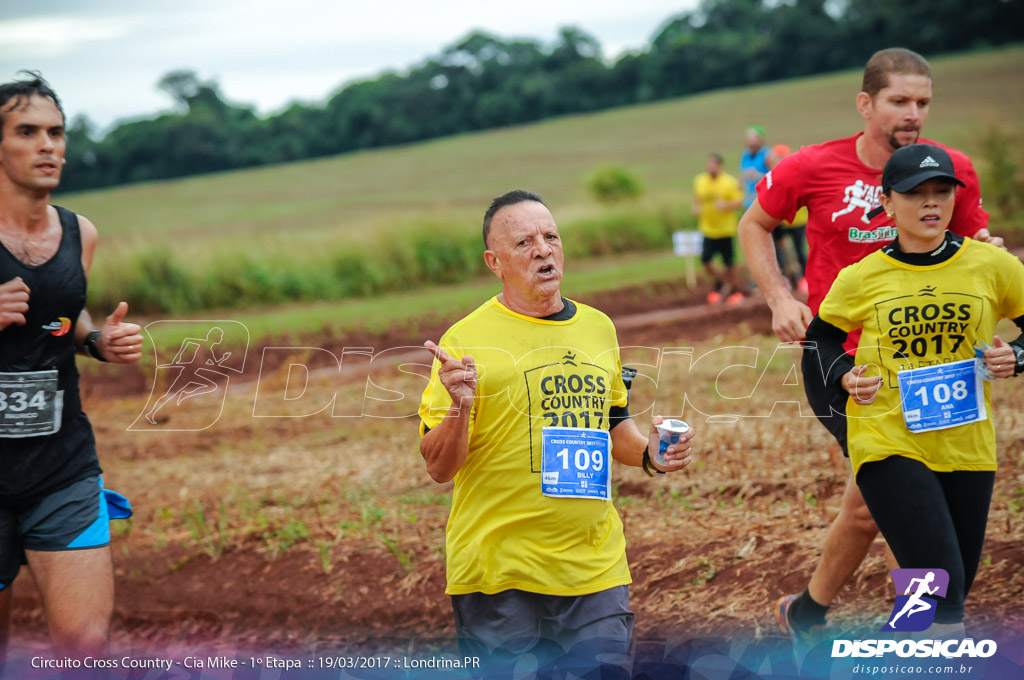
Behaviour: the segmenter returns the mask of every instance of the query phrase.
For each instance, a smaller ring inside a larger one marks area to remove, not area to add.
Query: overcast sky
[[[561,26],[574,25],[595,36],[609,58],[631,49],[644,48],[668,18],[697,4],[697,0],[632,0],[620,3],[596,3],[591,0],[518,0],[512,3],[477,0],[350,2],[343,0],[292,0],[288,3],[257,0],[154,0],[147,2],[116,0],[57,0],[47,3],[0,0],[0,82],[11,79],[20,68],[39,69],[61,96],[69,118],[83,112],[104,129],[119,118],[145,116],[170,108],[170,99],[154,86],[162,75],[174,69],[193,69],[201,79],[215,79],[228,100],[255,105],[262,115],[277,111],[293,100],[322,102],[344,82],[374,75],[385,69],[403,69],[418,63],[475,29],[484,29],[503,38],[534,38],[550,45]]]

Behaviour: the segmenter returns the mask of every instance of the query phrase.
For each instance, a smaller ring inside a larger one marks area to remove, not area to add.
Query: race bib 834
[[[57,432],[60,427],[62,411],[62,392],[58,390],[58,372],[54,370],[27,372],[0,372],[0,438],[16,438],[48,435]]]

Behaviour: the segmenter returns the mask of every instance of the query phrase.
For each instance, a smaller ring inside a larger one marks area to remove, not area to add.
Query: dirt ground
[[[132,497],[137,516],[129,523],[115,523],[113,546],[116,574],[115,647],[156,650],[174,647],[256,645],[305,650],[326,639],[341,646],[411,647],[453,635],[450,603],[444,595],[444,531],[451,485],[436,486],[424,472],[417,450],[416,422],[413,418],[335,420],[323,414],[307,418],[254,418],[253,395],[259,365],[254,360],[233,387],[215,425],[195,432],[174,412],[153,431],[130,430],[151,391],[143,372],[114,371],[116,378],[91,375],[82,390],[96,430],[107,485]],[[776,634],[771,608],[778,596],[803,590],[842,493],[848,466],[824,429],[795,404],[776,404],[780,395],[761,393],[737,406],[728,397],[747,393],[765,381],[799,401],[785,356],[764,361],[776,351],[767,307],[757,298],[733,307],[703,305],[704,290],[689,294],[680,286],[626,288],[588,301],[612,316],[624,346],[691,346],[698,356],[726,346],[759,350],[757,368],[732,374],[710,365],[678,378],[678,390],[699,390],[703,406],[689,417],[699,432],[698,462],[680,474],[650,479],[638,470],[617,468],[617,507],[626,528],[637,636],[690,638],[714,634],[758,637]],[[968,603],[968,627],[1001,635],[1024,635],[1024,400],[1013,384],[1005,380],[994,392],[1000,464],[983,562]],[[844,628],[877,627],[892,607],[892,595],[880,541],[832,609],[832,619]],[[23,644],[38,644],[46,635],[41,605],[27,569],[15,589],[14,632]],[[325,348],[415,346],[442,333],[451,319],[376,336],[356,334],[330,340]],[[261,381],[281,366],[262,366]]]

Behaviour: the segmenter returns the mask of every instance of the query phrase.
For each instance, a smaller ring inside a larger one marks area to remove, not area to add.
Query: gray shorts
[[[33,505],[26,507],[10,507],[0,504],[0,589],[4,588],[14,580],[25,561],[25,550],[44,551],[61,551],[96,548],[108,545],[110,541],[108,508],[104,496],[100,476],[94,475],[53,493]]]
[[[518,590],[508,590],[492,595],[477,593],[451,596],[461,653],[465,656],[479,656],[491,662],[513,664],[526,655],[534,655],[539,668],[554,664],[577,669],[581,666],[623,666],[627,659],[635,615],[629,610],[629,588],[624,585],[587,595],[575,596],[544,595]]]

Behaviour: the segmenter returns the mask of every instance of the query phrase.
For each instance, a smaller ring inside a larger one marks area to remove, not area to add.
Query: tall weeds
[[[129,300],[134,312],[183,314],[208,309],[227,309],[365,297],[429,285],[459,283],[486,273],[481,236],[477,226],[423,221],[355,239],[348,233],[328,234],[320,238],[280,236],[271,240],[223,242],[213,238],[201,243],[174,243],[158,246],[148,243],[122,243],[108,256],[97,259],[90,282],[90,304],[97,309],[113,309],[119,300]],[[566,256],[576,258],[667,249],[671,247],[671,233],[687,218],[666,208],[633,207],[571,221],[561,226]]]

